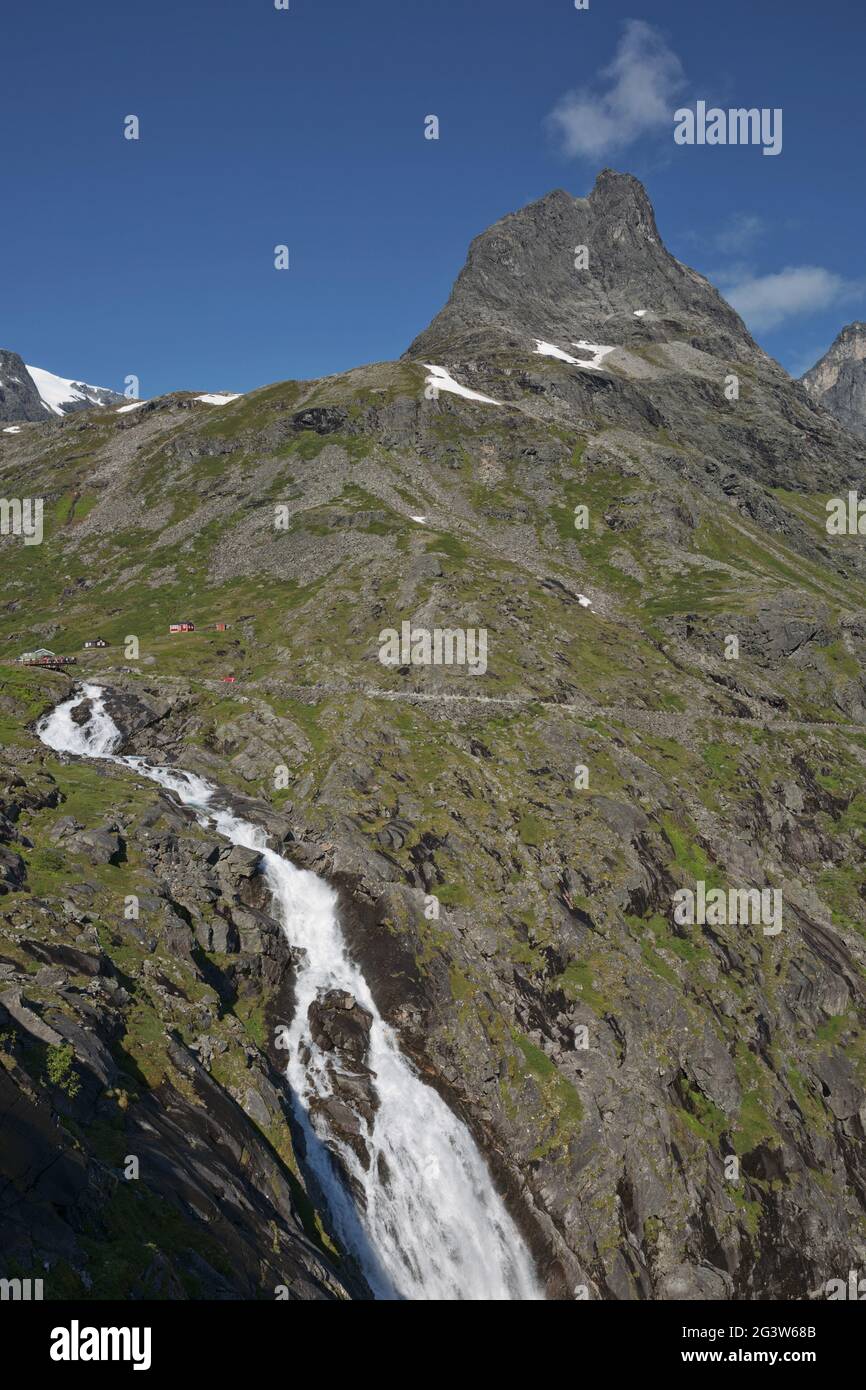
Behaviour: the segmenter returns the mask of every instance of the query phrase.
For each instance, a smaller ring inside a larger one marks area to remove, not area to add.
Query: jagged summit
[[[845,426],[861,436],[866,436],[866,322],[856,321],[843,328],[825,354],[800,380],[809,394]]]
[[[604,169],[587,198],[578,198],[559,188],[496,223],[472,242],[467,260],[442,311],[411,345],[406,356],[425,358],[471,356],[493,344],[519,346],[533,337],[564,344],[579,339],[622,345],[681,340],[728,360],[767,360],[736,313],[702,275],[678,262],[666,249],[660,237],[652,204],[642,184],[634,176]],[[585,264],[581,265],[581,247],[586,247]]]
[[[586,201],[597,217],[603,220],[614,235],[633,234],[637,240],[648,240],[660,243],[653,207],[645,188],[637,178],[629,174],[622,174],[608,168],[600,172],[588,199],[574,201]]]

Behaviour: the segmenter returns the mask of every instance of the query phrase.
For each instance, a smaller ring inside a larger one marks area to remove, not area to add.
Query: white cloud
[[[776,273],[739,279],[727,279],[721,286],[725,297],[754,330],[773,329],[789,318],[816,312],[862,295],[864,286],[818,266],[790,266]]]
[[[641,136],[667,125],[672,127],[676,93],[684,86],[684,74],[679,58],[667,45],[659,32],[643,20],[629,20],[612,62],[599,73],[602,81],[598,88],[584,87],[565,94],[546,119],[561,141],[566,155],[594,158],[615,152],[634,142]]]

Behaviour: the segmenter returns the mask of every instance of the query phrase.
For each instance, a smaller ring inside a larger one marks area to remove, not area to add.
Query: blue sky
[[[502,215],[558,186],[584,195],[604,165],[634,173],[648,185],[663,238],[675,254],[726,286],[762,344],[794,373],[811,364],[845,322],[866,317],[863,164],[866,9],[859,0],[729,0],[710,6],[690,0],[592,0],[586,12],[566,0],[296,0],[279,12],[271,0],[149,0],[142,4],[42,2],[8,8],[3,24],[3,214],[0,223],[0,343],[48,370],[120,388],[127,373],[138,375],[144,397],[179,388],[246,390],[272,380],[320,375],[399,355],[444,302],[471,237]],[[677,147],[673,141],[673,109],[701,99],[720,106],[782,107],[784,143],[778,158],[751,147]],[[128,113],[142,121],[139,142],[122,138]],[[275,271],[273,247],[290,247],[291,269]],[[440,140],[424,140],[424,117],[439,116]]]

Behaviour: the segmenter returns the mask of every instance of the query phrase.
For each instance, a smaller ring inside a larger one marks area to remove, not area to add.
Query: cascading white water
[[[101,688],[93,685],[84,684],[81,695],[58,706],[41,722],[38,731],[41,741],[56,751],[99,757],[111,755],[121,737],[113,721],[104,706]],[[83,724],[76,723],[71,713],[86,701],[91,700],[91,708],[88,720]]]
[[[495,1188],[471,1135],[434,1090],[423,1083],[400,1051],[395,1033],[379,1014],[361,971],[349,956],[336,912],[336,895],[325,882],[267,849],[265,831],[211,804],[216,789],[194,775],[112,754],[122,738],[105,708],[100,687],[85,685],[81,695],[59,706],[43,720],[39,732],[44,743],[55,750],[119,761],[166,787],[229,841],[261,852],[263,868],[279,920],[290,944],[297,949],[296,1010],[288,1037],[288,1077],[295,1114],[307,1140],[307,1159],[326,1197],[335,1231],[345,1247],[355,1254],[375,1297],[420,1300],[530,1300],[542,1298],[529,1253]],[[369,1059],[380,1104],[365,1136],[372,1160],[366,1170],[352,1149],[327,1130],[324,1116],[309,1117],[310,1101],[327,1098],[332,1090],[323,1058],[309,1036],[308,1006],[330,990],[348,991],[372,1016]],[[342,1181],[325,1146],[326,1140],[338,1148],[342,1163],[366,1198],[357,1205]],[[90,720],[78,725],[70,713],[86,700],[91,700]]]

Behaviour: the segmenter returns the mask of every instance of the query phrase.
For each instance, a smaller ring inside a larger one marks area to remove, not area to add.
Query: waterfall
[[[296,1010],[286,1038],[287,1076],[295,1116],[305,1135],[308,1163],[327,1202],[334,1234],[357,1260],[376,1298],[417,1300],[534,1300],[542,1297],[529,1252],[493,1184],[481,1154],[469,1132],[434,1089],[424,1083],[401,1052],[395,1032],[381,1017],[362,973],[349,954],[338,919],[336,895],[327,883],[268,849],[264,830],[211,804],[216,789],[196,775],[113,754],[122,738],[107,711],[100,687],[85,685],[82,693],[45,716],[38,730],[43,743],[58,751],[112,759],[161,784],[194,810],[199,820],[233,843],[259,851],[275,914],[297,958]],[[367,1056],[378,1105],[363,1134],[368,1164],[330,1127],[319,1103],[333,1094],[326,1058],[311,1037],[308,1006],[332,990],[345,991],[372,1015]],[[90,700],[89,720],[80,725],[70,716],[85,700]],[[333,1160],[328,1146],[337,1151],[348,1185]]]

